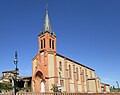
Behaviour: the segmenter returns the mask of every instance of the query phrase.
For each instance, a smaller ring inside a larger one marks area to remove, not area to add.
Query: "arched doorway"
[[[36,73],[36,77],[39,77],[41,81],[40,80],[40,84],[41,92],[45,92],[45,82],[43,74],[41,71],[39,71]]]

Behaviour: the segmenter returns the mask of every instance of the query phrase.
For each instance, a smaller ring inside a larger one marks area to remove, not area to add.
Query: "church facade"
[[[52,30],[49,18],[48,11],[47,9],[46,12],[43,28],[41,32],[38,36],[38,40],[39,48],[38,52],[34,58],[32,60],[32,91],[35,92],[52,92],[52,86],[53,84],[57,86],[61,91],[62,92],[71,92],[90,93],[97,93],[106,92],[110,92],[110,86],[107,84],[101,83],[101,82],[100,78],[96,76],[95,70],[82,64],[75,61],[71,59],[57,53],[56,48],[56,36],[54,32]]]

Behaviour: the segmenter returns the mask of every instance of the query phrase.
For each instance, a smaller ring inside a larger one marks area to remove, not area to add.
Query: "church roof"
[[[67,58],[66,59],[71,61],[77,64],[87,68],[93,71],[95,71],[95,70],[82,64],[71,59],[62,55],[57,53],[57,55],[63,58]]]
[[[10,71],[4,71],[1,73],[15,73],[17,71],[13,70],[8,70]]]
[[[40,33],[40,35],[44,34],[45,32],[49,32],[51,34],[55,36],[55,34],[52,30],[52,28],[50,22],[48,13],[48,9],[46,7],[46,13],[44,22],[42,30]]]

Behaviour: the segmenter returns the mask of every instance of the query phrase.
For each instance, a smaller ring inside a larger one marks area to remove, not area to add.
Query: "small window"
[[[59,78],[61,78],[61,72],[59,72]]]
[[[60,80],[60,83],[63,88],[64,86],[64,80]]]
[[[73,65],[73,74],[75,71],[75,65]]]
[[[79,80],[78,69],[77,67],[76,69],[76,80],[78,81]]]
[[[62,70],[62,64],[60,60],[59,64],[59,68],[61,72]]]
[[[85,69],[85,73],[87,76],[87,69]]]
[[[92,78],[92,71],[90,71],[90,78]]]
[[[98,80],[98,88],[100,88],[100,82]]]
[[[71,80],[71,65],[69,65],[69,77]]]

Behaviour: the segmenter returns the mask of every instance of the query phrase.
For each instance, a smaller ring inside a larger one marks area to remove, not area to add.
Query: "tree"
[[[114,88],[111,86],[110,89],[111,90]]]
[[[62,91],[58,88],[59,87],[54,84],[52,84],[52,89],[50,89],[54,92],[60,92]]]
[[[12,85],[8,83],[0,83],[0,90],[12,90]]]
[[[113,88],[114,89],[115,89],[114,85]]]

